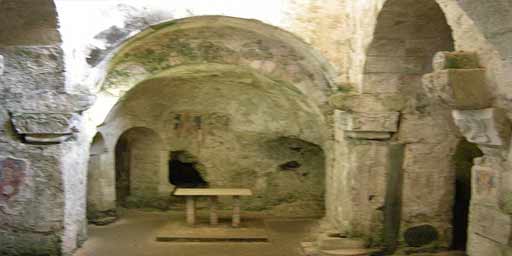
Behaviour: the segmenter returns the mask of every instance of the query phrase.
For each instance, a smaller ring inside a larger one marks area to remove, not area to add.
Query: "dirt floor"
[[[164,255],[169,256],[287,256],[297,256],[302,255],[300,251],[300,242],[311,239],[310,235],[311,230],[315,228],[318,221],[314,219],[273,218],[260,216],[256,213],[241,213],[247,219],[262,219],[270,242],[157,242],[156,237],[158,232],[167,224],[171,222],[184,222],[184,216],[182,212],[165,212],[134,210],[126,210],[121,213],[121,218],[115,223],[103,227],[91,225],[89,227],[89,238],[82,248],[76,252],[75,256],[154,256]],[[229,213],[220,214],[224,221],[229,221]],[[207,216],[201,214],[199,220],[207,223]]]

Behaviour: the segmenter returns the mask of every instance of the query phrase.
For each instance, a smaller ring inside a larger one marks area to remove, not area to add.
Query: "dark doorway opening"
[[[454,157],[456,174],[455,191],[455,200],[453,210],[453,236],[452,249],[457,250],[465,251],[468,237],[468,221],[471,196],[471,171],[473,164],[473,160],[484,155],[476,145],[465,140],[462,140],[458,145]]]
[[[130,150],[128,140],[122,135],[116,146],[115,151],[115,172],[116,200],[120,206],[125,206],[126,199],[130,194]]]
[[[208,187],[208,182],[205,181],[198,170],[200,164],[198,160],[192,155],[186,151],[173,151],[170,156],[169,165],[169,182],[177,187],[186,188]]]

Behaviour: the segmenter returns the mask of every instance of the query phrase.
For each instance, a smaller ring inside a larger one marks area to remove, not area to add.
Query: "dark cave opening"
[[[185,151],[173,151],[170,158],[169,163],[169,182],[177,187],[184,188],[191,188],[208,187],[209,185],[202,176],[198,169],[199,161],[189,153]]]

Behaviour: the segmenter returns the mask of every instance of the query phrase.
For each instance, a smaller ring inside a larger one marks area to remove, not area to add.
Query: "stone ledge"
[[[65,141],[78,131],[77,127],[80,119],[77,114],[69,113],[11,113],[11,120],[16,132],[24,137],[26,142],[31,143],[59,143]]]
[[[499,109],[493,108],[487,108],[489,109],[473,110],[453,110],[452,113],[455,123],[465,138],[470,142],[481,145],[501,147],[505,146],[507,147],[510,140],[510,123],[505,113]]]
[[[394,112],[402,110],[406,106],[406,101],[402,95],[394,94],[364,94],[342,93],[337,94],[333,95],[329,98],[329,104],[333,107],[337,109],[345,111],[364,112]]]

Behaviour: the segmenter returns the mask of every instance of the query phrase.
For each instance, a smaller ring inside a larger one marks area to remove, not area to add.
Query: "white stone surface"
[[[452,114],[456,124],[468,141],[478,144],[496,146],[507,146],[510,139],[510,124],[506,116],[500,110],[493,108],[478,110],[468,110],[464,111],[458,110],[454,110]]]

